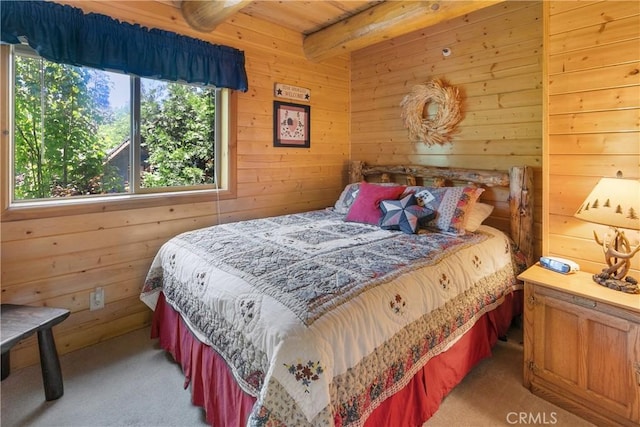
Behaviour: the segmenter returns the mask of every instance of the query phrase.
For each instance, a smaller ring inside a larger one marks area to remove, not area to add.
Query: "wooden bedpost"
[[[533,232],[533,172],[531,167],[523,166],[517,166],[510,169],[510,193],[509,197],[510,217],[510,234],[521,252],[525,255],[528,267],[534,263]]]
[[[364,178],[362,173],[363,167],[363,161],[351,161],[349,167],[349,183],[356,183],[361,182]]]

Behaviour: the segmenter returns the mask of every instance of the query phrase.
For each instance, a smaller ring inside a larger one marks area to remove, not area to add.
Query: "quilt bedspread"
[[[344,221],[344,216],[329,209],[226,224],[180,234],[162,246],[151,266],[140,298],[153,309],[161,290],[170,305],[180,312],[198,338],[214,348],[226,361],[243,390],[258,398],[249,425],[360,425],[381,401],[403,387],[431,356],[445,350],[485,312],[501,303],[504,295],[514,289],[517,275],[510,240],[497,230],[484,226],[478,232],[457,236],[436,233],[414,234],[383,230],[375,226]]]

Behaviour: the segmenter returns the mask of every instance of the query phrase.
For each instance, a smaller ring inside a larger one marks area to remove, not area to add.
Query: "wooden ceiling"
[[[499,3],[505,0],[468,1],[458,0],[416,1],[384,0],[367,1],[361,0],[317,0],[313,1],[293,0],[257,0],[160,0],[179,9],[187,22],[197,30],[205,32],[213,31],[215,27],[237,13],[243,13],[258,19],[265,20],[300,33],[303,37],[303,46],[306,56],[313,61],[319,61],[339,54],[353,51],[381,41],[436,24]]]

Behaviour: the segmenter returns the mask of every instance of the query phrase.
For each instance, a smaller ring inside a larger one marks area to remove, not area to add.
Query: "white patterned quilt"
[[[180,312],[198,338],[214,348],[226,361],[243,390],[258,398],[249,425],[361,425],[369,414],[386,398],[402,388],[429,359],[449,347],[483,314],[501,303],[504,296],[517,286],[515,277],[520,270],[515,264],[510,240],[500,231],[483,225],[477,233],[455,236],[438,233],[412,234],[383,230],[375,226],[344,221],[344,216],[329,209],[220,225],[181,234],[163,245],[152,264],[140,297],[153,309],[161,290],[168,303]]]

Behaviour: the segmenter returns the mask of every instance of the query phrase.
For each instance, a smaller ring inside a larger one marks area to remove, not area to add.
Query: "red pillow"
[[[406,187],[401,185],[395,186],[386,186],[371,184],[363,181],[360,185],[358,193],[354,201],[345,218],[348,221],[377,225],[382,217],[382,212],[379,207],[381,200],[394,200],[400,198]]]

